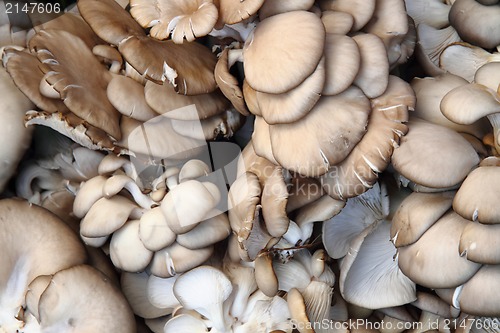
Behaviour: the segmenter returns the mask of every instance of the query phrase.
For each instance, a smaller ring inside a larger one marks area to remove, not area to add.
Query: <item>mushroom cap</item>
[[[319,176],[327,172],[330,166],[339,163],[349,154],[365,133],[370,107],[368,100],[360,89],[353,86],[336,96],[323,96],[308,114],[300,121],[290,124],[284,124],[270,125],[271,144],[274,157],[286,169],[299,173],[305,176]],[[325,123],[325,117],[331,120]]]
[[[248,0],[242,1],[222,0],[218,0],[219,6],[219,22],[225,24],[229,24],[229,25],[238,23],[249,18],[256,13],[260,9],[264,2],[264,0]]]
[[[313,5],[315,0],[294,0],[290,1],[272,0],[267,0],[263,2],[263,3],[258,12],[259,18],[261,21],[271,16],[286,12],[292,11],[303,10],[308,11]]]
[[[158,206],[146,211],[141,217],[139,225],[139,237],[146,248],[152,251],[157,251],[172,244],[175,240],[177,236],[169,227],[166,219],[162,211],[160,206]]]
[[[185,95],[194,95],[208,93],[215,91],[217,87],[214,75],[214,71],[217,60],[216,56],[205,46],[199,43],[193,42],[186,42],[182,44],[176,44],[171,40],[163,41],[159,41],[143,36],[132,36],[118,45],[119,51],[130,65],[142,75],[145,75],[147,79],[162,84],[168,84],[173,85],[177,93]]]
[[[320,98],[325,82],[325,60],[322,58],[314,72],[296,87],[284,93],[278,94],[273,94],[257,91],[256,94],[257,101],[263,117],[266,122],[271,125],[273,124],[290,123],[298,121],[308,113],[314,106]]]
[[[164,0],[147,1],[141,0],[131,0],[130,5],[130,13],[138,22],[143,28],[150,28],[150,35],[154,38],[162,40],[170,37],[176,43],[182,43],[184,38],[189,42],[193,41],[198,37],[206,36],[213,29],[218,18],[218,11],[212,0],[191,0],[179,2]]]
[[[219,91],[207,94],[203,94],[191,96],[187,96],[176,93],[173,87],[169,85],[163,85],[157,84],[151,81],[147,81],[144,90],[145,98],[148,105],[159,114],[172,119],[183,120],[203,120],[221,113],[228,108],[228,102]]]
[[[448,212],[436,222],[414,243],[410,245],[398,248],[398,263],[403,273],[416,283],[429,288],[454,288],[466,282],[477,272],[481,265],[470,261],[464,257],[460,256],[459,249],[460,236],[469,221],[462,218],[457,214],[453,212]]]
[[[230,69],[233,64],[229,61],[230,56],[228,55],[233,51],[229,48],[225,48],[221,53],[219,57],[216,65],[214,70],[215,80],[219,88],[226,98],[230,100],[235,109],[243,115],[245,116],[250,115],[246,105],[242,90],[239,85],[238,80],[230,73]],[[236,50],[232,52],[239,52],[242,50]]]
[[[184,247],[178,243],[175,242],[163,249],[154,253],[153,259],[150,266],[151,274],[152,274],[158,277],[166,278],[171,277],[177,274],[186,272],[201,265],[209,259],[214,254],[214,246],[209,246],[204,248],[193,250]]]
[[[500,95],[495,91],[487,87],[477,83],[472,83],[455,88],[446,94],[441,101],[440,107],[442,112],[446,118],[459,124],[471,124],[488,115],[500,112]]]
[[[265,121],[263,117],[259,116],[255,116],[254,124],[253,129],[251,140],[249,144],[253,147],[256,155],[269,161],[273,164],[279,164],[276,160],[273,153],[270,134],[270,125]]]
[[[362,29],[368,22],[372,17],[375,11],[376,5],[376,0],[322,0],[319,3],[322,10],[330,10],[344,12],[350,14],[354,19],[354,24],[351,31],[357,31]]]
[[[479,159],[478,155],[470,143],[459,134],[448,128],[421,120],[413,119],[408,123],[409,131],[401,140],[400,146],[394,150],[392,157],[392,164],[395,170],[408,179],[418,184],[433,188],[446,188],[454,186],[461,182],[474,167],[479,163]]]
[[[360,68],[361,59],[360,52],[358,45],[351,37],[339,34],[326,33],[326,37],[324,53],[325,55],[326,79],[322,93],[324,95],[335,95],[345,90],[352,84],[356,77]]]
[[[121,137],[121,133],[119,125],[119,114],[109,101],[106,95],[106,88],[111,78],[111,74],[99,62],[84,42],[79,38],[67,32],[58,30],[42,30],[30,40],[30,49],[37,54],[38,58],[47,65],[45,79],[60,93],[65,105],[76,115],[90,124],[104,131],[118,141]]]
[[[375,35],[369,34],[359,34],[352,37],[358,46],[360,57],[360,66],[353,83],[360,88],[368,98],[374,98],[383,94],[387,87],[389,76],[389,62],[387,53],[383,41]]]
[[[19,321],[15,317],[23,305],[28,286],[36,277],[43,275],[50,275],[67,268],[84,263],[87,259],[85,249],[78,237],[63,221],[47,210],[23,200],[15,199],[2,199],[0,203],[0,250],[2,254],[3,262],[0,272],[0,304],[3,323],[7,326],[12,322]]]
[[[141,84],[129,77],[117,75],[110,80],[106,90],[108,99],[110,102],[122,115],[136,119],[140,121],[147,121],[158,115],[146,102],[144,88]]]
[[[4,66],[18,88],[38,107],[43,110],[50,112],[62,111],[68,109],[61,100],[47,97],[41,94],[39,88],[39,84],[44,78],[44,72],[48,72],[48,69],[42,71],[41,68],[46,67],[36,56],[30,53],[9,48],[4,50]]]
[[[442,216],[450,209],[455,192],[423,193],[413,192],[401,202],[393,217],[391,227],[391,238],[394,244],[397,248],[415,243],[441,216]]]
[[[354,19],[352,15],[348,13],[339,11],[327,10],[322,12],[321,19],[325,27],[327,35],[330,34],[346,35],[351,30],[354,23]]]
[[[146,36],[144,29],[114,0],[83,0],[78,2],[78,9],[85,20],[91,27],[94,32],[101,38],[110,44],[119,45],[122,41],[131,36]]]
[[[456,0],[451,7],[449,14],[449,22],[457,31],[462,39],[475,45],[488,49],[490,49],[500,45],[500,23],[498,19],[500,12],[500,7],[497,5],[486,6],[475,0]]]
[[[476,72],[474,78],[474,82],[484,85],[498,93],[500,84],[500,62],[490,62],[480,67]]]
[[[442,2],[438,0],[421,0],[417,1],[411,0],[405,2],[408,15],[412,17],[416,25],[418,26],[423,24],[431,26],[437,29],[441,29],[449,25],[448,16],[451,7],[449,4]]]
[[[486,317],[498,317],[500,313],[500,304],[495,294],[490,291],[494,290],[498,290],[500,278],[500,265],[483,265],[470,280],[465,283],[459,292],[458,299],[460,310],[468,314]]]
[[[500,263],[500,257],[498,249],[498,239],[500,232],[500,225],[489,225],[471,222],[466,225],[460,237],[460,245],[459,250],[460,254],[465,256],[468,260],[482,264],[495,265]]]
[[[76,332],[97,332],[101,331],[116,332],[136,332],[134,315],[127,301],[119,289],[109,281],[105,275],[90,266],[84,265],[79,265],[60,271],[53,276],[50,284],[41,296],[39,303],[40,326],[47,330],[54,329],[66,329]]]
[[[489,123],[485,120],[479,121],[465,126],[450,120],[443,115],[440,107],[442,99],[451,91],[455,88],[466,85],[468,82],[461,77],[449,73],[445,73],[437,76],[421,78],[416,78],[411,81],[411,85],[415,92],[417,99],[415,109],[413,116],[453,129],[458,132],[469,133],[481,139],[490,128]],[[457,113],[454,109],[453,114]]]
[[[325,35],[325,30],[321,21],[315,14],[304,11],[295,11],[272,16],[260,22],[246,42],[243,49],[245,75],[249,85],[258,91],[277,94],[283,93],[296,87],[314,72],[323,54]]]
[[[286,212],[286,207],[288,196],[287,186],[284,179],[282,168],[276,167],[271,174],[266,180],[262,189],[261,200],[263,218],[265,222],[267,230],[272,237],[280,237],[284,235],[288,229],[289,225],[289,219]]]
[[[346,158],[338,164],[331,166],[328,172],[320,178],[324,190],[332,197],[341,200],[359,195],[373,186],[378,178],[378,174],[386,169],[389,163],[394,149],[399,143],[401,136],[407,133],[408,129],[404,123],[408,121],[408,111],[414,107],[415,97],[409,85],[401,79],[391,75],[389,79],[389,84],[384,94],[371,101],[372,108],[367,127],[367,132]]]
[[[219,211],[210,214],[215,216],[203,221],[190,231],[177,236],[176,241],[181,245],[189,249],[196,250],[196,249],[205,248],[226,239],[230,235],[231,231],[229,220],[227,215]]]
[[[464,218],[470,220],[486,224],[495,224],[500,223],[500,213],[496,207],[496,199],[500,194],[500,168],[494,166],[479,167],[469,173],[467,177],[462,184],[453,200],[453,210]]]

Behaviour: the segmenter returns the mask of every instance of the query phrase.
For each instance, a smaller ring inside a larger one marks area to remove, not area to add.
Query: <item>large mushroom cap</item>
[[[325,41],[325,30],[321,21],[315,14],[304,11],[294,11],[273,16],[262,21],[254,31],[252,36],[248,38],[244,46],[244,64],[246,79],[251,87],[259,91],[278,94],[283,93],[297,86],[315,70],[323,54],[323,48]]]
[[[0,319],[5,327],[20,322],[15,317],[23,304],[29,283],[41,275],[51,275],[61,270],[86,262],[86,252],[78,237],[64,222],[48,211],[38,206],[32,205],[25,201],[13,199],[5,199],[0,202],[0,253],[2,253],[2,266],[0,270]]]
[[[454,186],[461,182],[467,175],[479,162],[479,158],[477,153],[469,142],[456,132],[448,128],[420,120],[414,119],[409,122],[409,131],[401,140],[400,146],[394,150],[392,157],[392,162],[394,167],[401,175],[417,184],[433,188],[446,188]]]
[[[61,330],[75,332],[120,332],[129,333],[136,332],[135,321],[132,311],[124,296],[117,287],[113,285],[105,275],[91,267],[84,264],[60,271],[53,276],[50,284],[41,296],[38,307],[42,331]]]

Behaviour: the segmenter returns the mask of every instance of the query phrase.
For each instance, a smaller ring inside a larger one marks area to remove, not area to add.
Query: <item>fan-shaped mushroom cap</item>
[[[360,54],[360,66],[357,74],[354,80],[354,84],[360,88],[368,98],[374,98],[383,94],[387,87],[389,75],[389,64],[387,52],[383,42],[378,36],[371,34],[359,34],[352,37],[358,47]]]
[[[322,59],[313,73],[296,87],[284,93],[278,94],[273,94],[256,91],[256,98],[264,120],[269,124],[291,123],[299,120],[306,115],[314,106],[320,98],[325,82],[326,71],[324,58]]]
[[[493,265],[500,264],[500,258],[497,243],[500,231],[500,225],[489,225],[471,222],[466,225],[460,237],[460,245],[459,250],[460,254],[465,256],[468,260],[483,264],[488,264]]]
[[[328,10],[322,12],[321,19],[324,25],[327,34],[333,34],[344,35],[348,34],[352,27],[354,23],[353,16],[348,13],[343,12],[339,11]]]
[[[126,76],[117,75],[112,78],[107,87],[107,96],[112,105],[123,115],[129,117],[142,121],[147,121],[158,115],[146,102],[144,95],[144,87],[136,81]]]
[[[150,275],[146,272],[136,273],[122,272],[120,282],[121,288],[132,309],[135,314],[143,318],[157,318],[172,313],[172,309],[168,308],[160,308],[156,306],[150,301],[149,292],[149,283]]]
[[[177,235],[169,228],[167,221],[160,207],[158,206],[146,211],[140,218],[139,227],[139,237],[146,248],[152,251],[157,251],[172,244],[175,240]]]
[[[119,126],[119,114],[106,97],[106,88],[111,78],[111,74],[99,62],[81,39],[67,32],[58,30],[47,31],[43,30],[30,40],[30,49],[36,52],[40,60],[46,64],[49,71],[45,73],[45,78],[60,94],[66,106],[76,115],[90,124],[104,131],[118,141],[121,137],[121,132]],[[83,71],[78,70],[80,67]]]
[[[84,263],[87,258],[83,245],[74,232],[61,220],[45,209],[35,205],[31,205],[27,201],[14,199],[2,199],[0,203],[0,248],[3,260],[3,264],[0,273],[0,315],[3,327],[9,327],[13,330],[21,328],[22,323],[16,316],[23,305],[28,286],[35,278],[41,275],[50,275],[67,268]]]
[[[258,12],[265,0],[246,0],[237,2],[229,0],[218,0],[219,6],[219,24],[235,24],[247,19]]]
[[[481,139],[490,129],[486,120],[476,122],[466,126],[457,123],[446,118],[441,111],[440,106],[443,98],[451,91],[455,88],[466,85],[468,82],[461,77],[449,73],[445,73],[438,76],[421,78],[416,78],[412,80],[411,85],[415,92],[417,99],[415,109],[413,115],[424,120],[453,129],[458,132],[462,132],[469,133]]]
[[[441,112],[450,120],[460,124],[470,124],[475,122],[481,118],[491,114],[500,112],[500,95],[495,91],[483,85],[475,83],[460,86],[455,88],[445,95],[441,102]]]
[[[40,323],[41,327],[48,330],[52,327],[60,329],[66,327],[77,332],[100,331],[107,331],[136,332],[134,317],[129,305],[120,290],[109,281],[102,273],[87,265],[81,265],[60,271],[54,275],[49,286],[43,293],[39,301]]]
[[[167,278],[179,273],[183,273],[201,265],[213,255],[214,249],[212,245],[204,248],[193,250],[184,247],[175,241],[174,243],[159,251],[155,252],[150,268],[152,274],[159,277]]]
[[[261,21],[268,17],[282,13],[292,11],[303,10],[307,11],[313,6],[314,2],[313,0],[295,0],[289,1],[271,0],[267,0],[263,2],[263,3],[258,13]]]
[[[413,244],[403,247],[398,248],[398,263],[403,273],[416,283],[429,288],[453,288],[462,284],[468,280],[477,272],[481,265],[470,261],[465,258],[460,256],[458,249],[459,249],[460,236],[468,222],[457,214],[453,212],[449,212],[442,217],[436,222]]]
[[[481,267],[473,277],[463,285],[458,292],[458,301],[461,311],[473,315],[488,317],[498,317],[500,313],[500,305],[495,293],[490,292],[499,288],[500,274],[500,265],[486,265]]]
[[[217,211],[210,214],[215,216],[201,222],[193,229],[177,236],[176,241],[181,245],[189,249],[194,250],[207,247],[225,239],[231,234],[231,230],[228,218],[226,214],[219,211]]]
[[[220,192],[214,184],[206,182],[200,182],[196,180],[188,180],[176,186],[166,195],[162,201],[161,206],[164,215],[171,230],[177,234],[184,233],[192,229],[200,222],[210,217],[209,213],[218,203],[220,199]],[[193,211],[193,204],[197,208]]]
[[[457,31],[463,40],[487,49],[500,45],[500,23],[498,19],[500,12],[500,7],[497,5],[486,6],[475,0],[456,0],[451,7],[449,14],[449,22]]]
[[[401,140],[400,146],[394,150],[392,157],[392,163],[396,171],[411,181],[424,186],[434,188],[448,188],[456,185],[462,181],[466,176],[479,162],[479,158],[476,152],[469,142],[456,132],[445,127],[437,125],[421,120],[413,119],[408,123],[409,131]]]
[[[496,224],[500,223],[500,215],[496,207],[496,198],[498,198],[500,185],[500,168],[494,166],[480,167],[470,172],[462,184],[453,200],[453,209],[464,218],[486,224]]]
[[[334,95],[340,93],[346,89],[352,84],[356,77],[360,68],[361,58],[358,44],[350,37],[338,34],[327,33],[326,37],[324,55],[325,53],[326,80],[322,93],[324,95]]]
[[[391,227],[391,239],[396,247],[406,246],[412,244],[416,241],[442,216],[450,209],[455,192],[423,193],[414,192],[403,200],[393,217]]]
[[[94,203],[82,220],[80,226],[80,235],[91,238],[102,237],[109,235],[123,226],[128,219],[134,209],[138,207],[135,203],[123,196],[115,196],[108,199],[104,197],[101,198]],[[115,212],[111,216],[109,212]]]
[[[495,91],[499,92],[500,80],[500,62],[490,62],[480,67],[476,72],[474,78],[474,82],[485,86]]]
[[[44,80],[44,73],[49,70],[42,71],[42,68],[46,67],[36,56],[24,51],[21,51],[10,48],[4,50],[3,61],[5,67],[16,85],[36,106],[45,111],[49,112],[62,111],[68,109],[60,99],[49,98],[41,94],[39,89],[39,85],[42,80]]]
[[[139,236],[139,220],[129,220],[119,229],[115,231],[111,237],[110,245],[109,247],[110,257],[114,266],[121,270],[132,272],[138,272],[145,269],[153,257],[153,252],[145,247]]]
[[[283,167],[306,176],[318,176],[326,173],[329,167],[342,161],[361,139],[366,129],[366,125],[370,108],[368,100],[359,88],[351,87],[340,94],[333,96],[323,96],[314,107],[301,121],[290,124],[270,125],[270,134],[273,154],[276,159]],[[327,122],[323,121],[326,117],[332,121]]]
[[[368,22],[372,17],[376,7],[376,1],[374,0],[365,1],[361,0],[322,0],[319,2],[322,10],[330,10],[344,12],[350,14],[354,19],[354,24],[351,31],[357,31],[362,29]]]
[[[407,132],[408,128],[404,123],[408,121],[408,111],[413,109],[415,102],[415,96],[409,85],[401,79],[391,75],[389,79],[389,84],[384,94],[371,101],[372,108],[367,127],[367,132],[346,158],[338,164],[331,166],[328,172],[320,178],[324,190],[332,197],[341,200],[359,195],[371,187],[378,178],[378,174],[387,167],[394,149],[399,143],[401,137]]]
[[[189,42],[193,41],[198,37],[206,36],[213,28],[218,18],[218,13],[217,8],[212,0],[191,0],[180,2],[164,0],[147,1],[139,0],[132,0],[130,4],[130,13],[138,22],[143,28],[150,28],[150,35],[154,38],[162,40],[170,37],[176,43],[182,43],[184,38]]]
[[[228,102],[219,91],[208,94],[204,94],[192,96],[186,96],[176,93],[173,87],[169,85],[160,85],[148,80],[144,88],[145,99],[148,105],[159,114],[161,114],[168,118],[183,120],[203,120],[221,113],[228,108]]]
[[[243,51],[245,75],[249,85],[256,90],[268,93],[280,94],[296,87],[314,72],[322,56],[325,36],[325,30],[321,21],[315,14],[304,11],[296,11],[280,14],[270,17],[259,24],[245,43]],[[290,61],[284,61],[284,57],[291,52],[295,54],[293,58],[287,57]],[[268,52],[272,48],[273,52]]]

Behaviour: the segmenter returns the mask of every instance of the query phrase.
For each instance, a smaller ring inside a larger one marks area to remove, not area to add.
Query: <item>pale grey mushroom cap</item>
[[[460,255],[458,251],[461,233],[469,222],[453,212],[448,212],[430,227],[415,243],[398,249],[398,263],[403,273],[416,283],[429,288],[453,288],[462,284],[468,280],[477,272],[481,265],[470,261]]]
[[[395,170],[403,176],[417,184],[432,188],[447,188],[455,186],[465,179],[467,175],[473,168],[479,164],[479,158],[477,153],[469,142],[456,132],[448,128],[421,120],[413,119],[408,123],[409,131],[401,140],[400,146],[394,150],[392,157],[392,164]]]

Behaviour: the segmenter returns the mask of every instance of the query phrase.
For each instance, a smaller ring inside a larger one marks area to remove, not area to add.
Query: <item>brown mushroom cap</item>
[[[268,17],[282,13],[291,11],[302,10],[308,10],[314,5],[314,0],[294,0],[290,1],[272,0],[267,0],[263,2],[263,3],[258,13],[261,21]]]
[[[122,115],[142,121],[147,121],[158,115],[146,102],[144,92],[144,87],[139,83],[131,78],[120,75],[115,75],[110,81],[107,87],[107,96],[110,102]]]
[[[47,65],[49,71],[45,73],[45,78],[60,94],[66,106],[80,118],[92,125],[104,131],[118,140],[122,137],[119,125],[119,114],[106,97],[106,88],[111,78],[111,74],[99,62],[81,39],[65,31],[54,30],[50,31],[44,30],[33,37],[30,41],[30,49],[37,53],[38,58]]]
[[[297,86],[313,73],[322,57],[325,37],[325,30],[321,21],[315,14],[304,11],[294,11],[273,16],[261,22],[255,29],[250,37],[246,40],[243,51],[244,59],[244,67],[246,79],[251,87],[259,91],[276,94],[283,93]]]
[[[273,154],[276,159],[283,167],[306,176],[318,176],[326,173],[330,166],[339,163],[349,154],[365,133],[370,107],[368,100],[360,89],[352,86],[340,94],[333,96],[323,96],[309,113],[299,121],[291,124],[270,125],[270,134]],[[327,117],[330,121],[324,122]]]
[[[488,225],[472,222],[467,224],[462,233],[460,239],[460,245],[459,250],[460,254],[465,256],[468,260],[473,261],[478,263],[494,265],[500,264],[500,257],[498,249],[498,238],[500,234],[500,225],[497,224],[493,225]]]
[[[217,87],[214,76],[214,71],[217,60],[207,47],[201,44],[194,42],[188,42],[181,44],[176,44],[171,40],[163,41],[159,41],[142,36],[132,36],[118,45],[119,50],[129,64],[137,70],[140,74],[144,74],[147,78],[157,83],[164,83],[173,85],[177,93],[185,95],[194,95],[213,92]]]
[[[348,13],[339,11],[328,10],[322,12],[321,19],[325,27],[327,34],[331,34],[346,35],[351,30],[354,23],[353,16]]]
[[[107,42],[118,46],[122,41],[132,35],[145,36],[144,29],[114,0],[84,0],[78,2],[78,10],[97,35]]]
[[[39,84],[44,78],[44,72],[48,72],[48,68],[42,72],[41,68],[46,67],[36,56],[24,51],[19,51],[11,48],[4,50],[4,64],[7,71],[18,87],[36,106],[45,111],[51,112],[67,110],[67,108],[60,99],[49,98],[41,94],[39,88]]]

